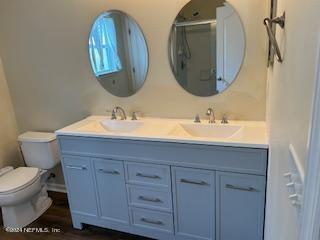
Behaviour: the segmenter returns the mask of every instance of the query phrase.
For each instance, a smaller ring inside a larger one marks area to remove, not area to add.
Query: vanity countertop
[[[208,124],[206,119],[200,123],[194,123],[192,119],[177,119],[155,118],[141,118],[137,121],[127,120],[110,120],[110,116],[91,116],[78,122],[56,131],[57,136],[73,136],[92,137],[118,139],[139,140],[186,143],[223,146],[258,148],[268,149],[269,148],[265,122],[261,121],[231,121],[227,124],[221,124],[219,120],[212,124]]]

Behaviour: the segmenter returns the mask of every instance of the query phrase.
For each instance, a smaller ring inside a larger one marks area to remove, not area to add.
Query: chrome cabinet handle
[[[180,179],[181,184],[182,183],[185,183],[199,185],[210,185],[204,181],[196,181],[184,179]]]
[[[143,196],[139,196],[138,199],[144,201],[153,202],[158,203],[163,202],[158,198],[152,198]]]
[[[120,173],[119,172],[115,170],[114,171],[110,170],[100,169],[98,170],[103,173],[115,175],[119,175]]]
[[[226,184],[225,187],[230,189],[244,191],[254,192],[258,192],[258,190],[252,187],[247,187],[235,186],[230,184]]]
[[[149,219],[143,217],[140,219],[142,222],[158,225],[163,225],[163,222],[159,220],[155,220]]]
[[[83,165],[84,166],[76,166],[70,165],[66,165],[66,168],[78,170],[87,170],[87,167]]]
[[[149,175],[141,173],[137,173],[136,176],[141,177],[153,179],[160,179],[162,178],[157,175]]]

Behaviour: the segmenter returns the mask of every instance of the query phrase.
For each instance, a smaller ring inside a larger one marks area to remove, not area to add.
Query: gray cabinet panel
[[[97,193],[99,202],[100,212],[101,218],[106,220],[111,221],[127,224],[129,224],[129,220],[128,205],[127,201],[125,180],[123,162],[119,161],[103,160],[97,159],[93,159],[97,186]]]
[[[77,157],[65,156],[62,158],[62,162],[66,184],[71,212],[91,216],[97,217],[97,204],[95,196],[95,189],[93,181],[91,162],[90,159],[82,157]]]
[[[197,170],[177,167],[172,169],[172,174],[174,178],[174,182],[173,186],[174,192],[174,214],[176,235],[177,239],[206,239],[215,240],[215,175],[213,171]]]
[[[157,142],[137,140],[138,141],[130,140],[108,139],[89,137],[81,137],[59,136],[60,147],[63,154],[70,154],[109,158],[130,161],[165,164],[170,165],[190,167],[224,171],[238,172],[261,175],[266,175],[267,161],[267,150],[261,149],[226,147],[208,145],[175,143]]]
[[[217,184],[216,192],[217,196],[217,236],[216,240],[263,240],[264,211],[265,199],[265,177],[241,174],[216,172]]]

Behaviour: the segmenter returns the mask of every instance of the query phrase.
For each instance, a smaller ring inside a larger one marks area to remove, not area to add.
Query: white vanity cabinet
[[[128,140],[88,137],[66,136],[58,136],[63,167],[73,223],[75,228],[81,229],[83,224],[89,224],[158,239],[199,240],[263,240],[267,157],[267,149],[241,148],[167,142],[157,142],[138,140]]]

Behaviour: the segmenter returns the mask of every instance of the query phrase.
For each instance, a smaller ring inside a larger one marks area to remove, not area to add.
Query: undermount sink
[[[143,122],[139,121],[135,121],[119,120],[111,120],[110,119],[106,120],[100,121],[100,123],[104,129],[111,132],[120,133],[127,133],[135,131],[143,125]]]
[[[179,124],[179,125],[185,132],[194,137],[215,138],[229,138],[236,134],[239,130],[240,131],[242,127],[238,125],[225,125],[205,124]]]

